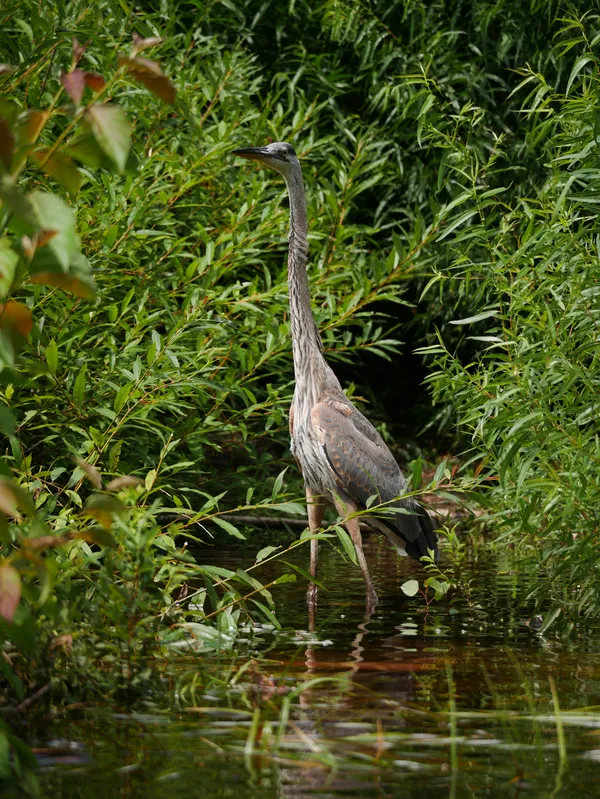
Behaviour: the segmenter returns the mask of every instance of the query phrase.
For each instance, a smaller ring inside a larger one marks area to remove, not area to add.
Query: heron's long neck
[[[305,192],[301,173],[299,168],[287,181],[290,204],[290,221],[288,267],[288,283],[294,366],[297,382],[314,374],[315,363],[323,363],[321,338],[311,310],[308,278],[306,268],[308,252],[307,232],[308,228]]]

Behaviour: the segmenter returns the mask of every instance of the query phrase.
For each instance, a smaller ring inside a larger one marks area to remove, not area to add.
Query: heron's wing
[[[435,549],[436,541],[431,519],[424,509],[411,498],[392,502],[405,491],[406,484],[399,467],[387,446],[370,422],[348,401],[333,400],[318,402],[312,410],[311,417],[318,438],[342,492],[364,507],[370,497],[376,495],[381,503],[391,503],[391,507],[404,507],[414,514],[397,514],[392,518],[386,517],[386,523],[393,527],[405,541],[416,543],[419,554],[426,554],[428,548]]]

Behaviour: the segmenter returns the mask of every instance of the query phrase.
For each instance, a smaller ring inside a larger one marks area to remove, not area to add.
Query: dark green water
[[[600,792],[600,664],[598,638],[573,643],[531,632],[518,581],[498,563],[477,566],[470,606],[433,603],[427,611],[422,597],[406,598],[399,586],[411,576],[422,576],[414,563],[393,556],[383,540],[371,538],[365,547],[381,602],[371,616],[366,615],[361,573],[329,547],[322,547],[320,573],[329,590],[321,593],[314,632],[309,632],[303,584],[288,584],[275,591],[282,633],[263,627],[237,644],[238,655],[228,679],[222,679],[232,654],[204,652],[181,656],[180,701],[177,707],[149,706],[132,713],[93,708],[71,709],[50,734],[78,744],[75,752],[49,752],[41,758],[43,794],[65,797],[266,797],[308,798],[345,797],[597,797]],[[219,565],[247,567],[253,560],[242,549],[212,555]],[[256,664],[239,673],[249,654],[256,658]],[[270,574],[268,565],[258,577],[266,582]],[[306,552],[300,551],[296,561],[305,565]]]

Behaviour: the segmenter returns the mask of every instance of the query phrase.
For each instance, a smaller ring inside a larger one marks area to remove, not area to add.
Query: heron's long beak
[[[265,147],[255,147],[253,148],[245,148],[232,151],[232,154],[241,157],[251,160],[263,162],[265,158],[270,155]]]

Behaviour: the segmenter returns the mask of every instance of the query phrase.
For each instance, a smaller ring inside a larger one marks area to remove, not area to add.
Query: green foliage
[[[501,139],[490,157],[480,158],[471,152],[468,170],[461,166],[459,179],[464,189],[461,213],[445,242],[447,267],[435,270],[441,297],[452,300],[458,317],[468,308],[468,318],[445,318],[445,325],[454,325],[458,335],[448,327],[438,333],[438,342],[421,351],[434,355],[438,369],[428,377],[437,400],[445,405],[472,443],[471,457],[478,462],[482,480],[489,481],[486,505],[501,542],[517,546],[521,557],[535,561],[543,575],[533,593],[540,599],[549,596],[573,620],[576,613],[595,617],[600,611],[596,588],[600,563],[596,544],[600,523],[597,504],[600,366],[598,343],[598,317],[597,135],[596,114],[598,78],[590,66],[598,60],[594,49],[600,39],[589,34],[597,20],[564,20],[562,33],[570,32],[567,42],[559,33],[554,53],[558,63],[569,62],[562,80],[554,89],[543,76],[526,69],[514,91],[522,102],[523,145],[546,166],[541,176],[525,185],[500,189],[490,188],[505,170],[508,154]],[[434,141],[440,132],[432,128],[428,133]]]
[[[408,389],[392,380],[395,364],[371,387],[360,369],[374,355],[390,360],[402,349],[397,330],[404,321],[432,368],[428,381],[438,406],[429,427],[438,436],[458,424],[457,442],[469,448],[463,488],[473,488],[472,468],[496,536],[540,564],[539,600],[547,593],[566,614],[597,614],[598,456],[598,134],[598,17],[553,3],[299,1],[277,9],[254,0],[184,5],[166,0],[156,7],[57,1],[53,3],[7,2],[0,13],[0,215],[0,400],[0,426],[6,438],[0,488],[2,552],[0,596],[12,691],[54,668],[57,655],[86,664],[53,688],[70,696],[141,689],[155,678],[148,660],[189,644],[223,646],[223,635],[253,614],[276,623],[269,591],[246,572],[225,573],[196,564],[183,540],[205,539],[218,527],[223,536],[245,536],[225,515],[236,508],[300,513],[301,482],[287,455],[287,414],[292,388],[285,260],[287,215],[282,186],[271,174],[234,165],[230,150],[272,139],[292,140],[302,160],[308,190],[313,304],[328,358],[350,369],[375,418],[381,413],[376,394]],[[440,596],[461,580],[436,571],[424,586]],[[453,480],[444,462],[431,482],[437,489]],[[331,532],[350,559],[356,556],[346,533]],[[422,461],[412,469],[413,489],[421,491]],[[257,563],[283,554],[266,548],[260,550]]]

